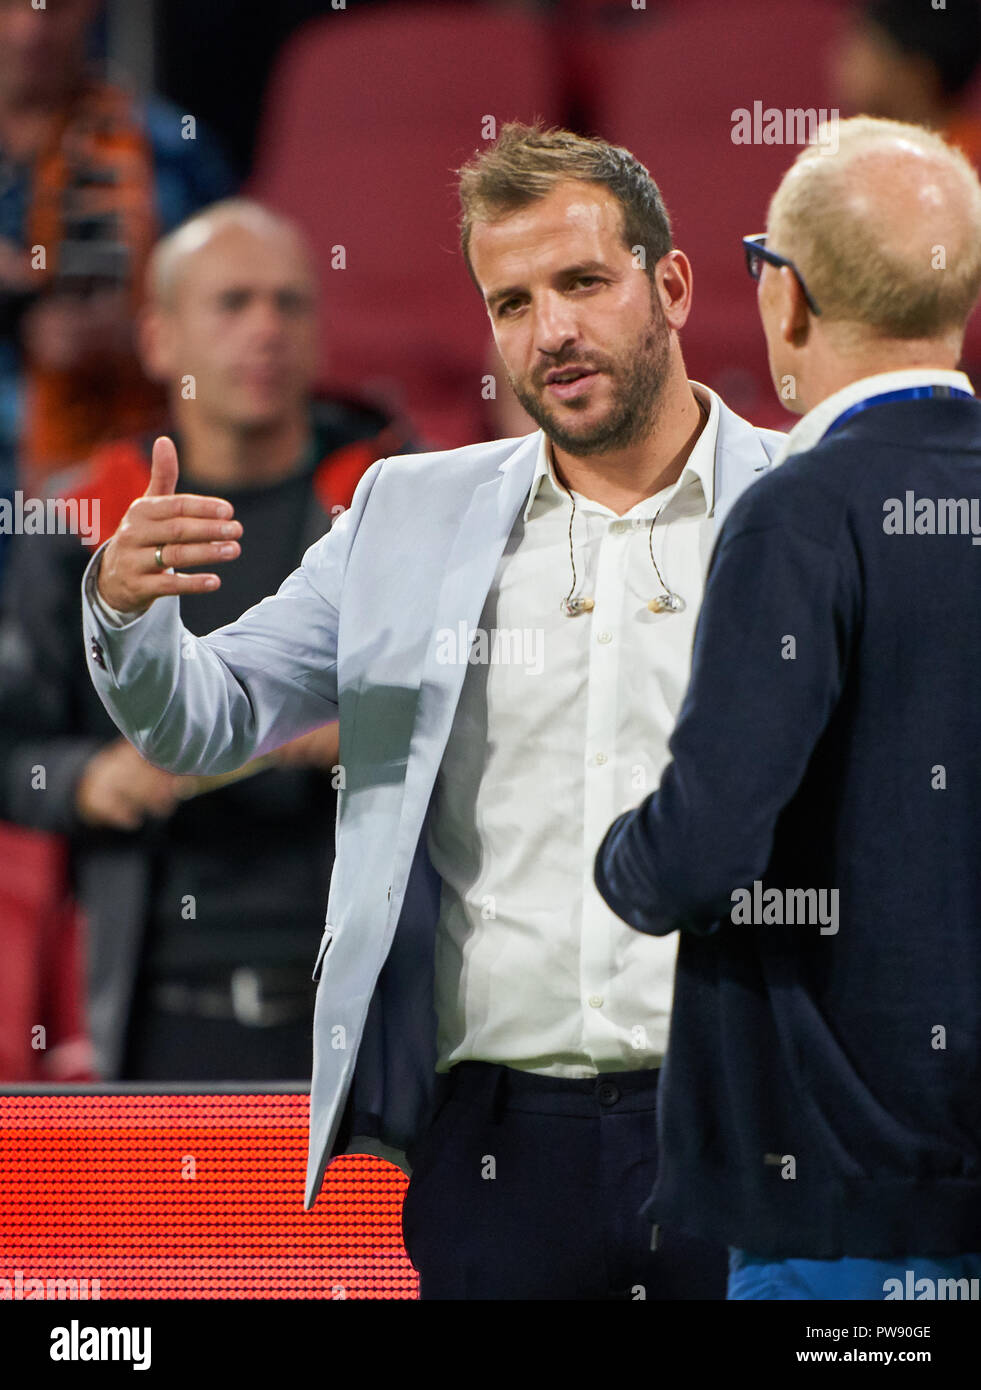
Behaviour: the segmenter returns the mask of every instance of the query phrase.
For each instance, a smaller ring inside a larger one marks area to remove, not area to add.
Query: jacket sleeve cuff
[[[697,935],[710,935],[718,929],[718,919],[693,913],[665,910],[664,906],[657,906],[656,889],[646,884],[638,866],[637,852],[631,857],[628,836],[642,832],[642,814],[639,808],[624,813],[611,824],[597,852],[594,864],[594,883],[603,900],[623,921],[635,929],[650,935],[665,936],[676,930],[692,932]]]
[[[108,540],[94,553],[86,569],[83,579],[83,590],[93,610],[106,626],[118,629],[139,620],[148,610],[117,610],[105,602],[98,590],[97,584],[103,550]],[[173,572],[173,566],[166,572]]]

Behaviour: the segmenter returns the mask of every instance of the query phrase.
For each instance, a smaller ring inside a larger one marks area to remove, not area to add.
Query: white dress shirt
[[[436,947],[436,1000],[439,1071],[461,1060],[489,1061],[550,1075],[578,1077],[659,1065],[666,1048],[677,940],[638,934],[608,910],[593,884],[594,857],[611,820],[655,789],[669,758],[668,743],[688,682],[695,624],[712,546],[718,397],[696,386],[711,413],[677,482],[620,515],[599,503],[575,494],[574,542],[577,594],[593,597],[593,610],[570,618],[559,610],[572,582],[569,543],[571,498],[552,473],[543,436],[529,502],[513,528],[480,620],[487,653],[494,653],[494,631],[519,630],[525,640],[497,647],[522,659],[470,663],[436,784],[429,831],[429,854],[443,881]],[[647,602],[663,591],[649,556],[650,520],[661,511],[653,533],[654,554],[665,583],[687,603],[681,613],[651,613]]]

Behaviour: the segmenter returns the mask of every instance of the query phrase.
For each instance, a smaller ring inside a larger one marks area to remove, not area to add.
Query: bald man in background
[[[100,1076],[128,1080],[300,1079],[309,1075],[314,994],[309,961],[319,939],[332,866],[337,774],[337,723],[294,740],[248,768],[250,776],[180,777],[152,765],[117,731],[89,681],[78,680],[86,662],[77,612],[79,585],[90,556],[149,482],[152,436],[120,440],[102,449],[85,469],[59,480],[58,492],[95,525],[87,534],[17,535],[12,551],[7,622],[0,636],[0,816],[69,837],[76,891],[88,923],[88,1019]],[[139,325],[145,370],[168,387],[172,433],[181,446],[182,482],[191,491],[234,498],[237,519],[228,546],[239,558],[218,595],[185,595],[181,615],[191,632],[202,636],[273,592],[349,502],[360,475],[379,454],[399,453],[407,441],[399,426],[371,404],[311,395],[316,361],[316,275],[297,227],[247,199],[229,199],[205,209],[158,243],[151,257],[147,306]],[[242,548],[237,538],[251,517],[256,543]]]
[[[775,387],[804,417],[786,439],[781,463],[732,507],[714,552],[694,646],[692,678],[658,791],[613,823],[596,858],[596,885],[611,908],[640,932],[681,937],[659,1124],[661,1162],[647,1215],[730,1247],[730,1299],[965,1298],[981,1272],[981,874],[981,751],[977,694],[981,677],[981,408],[958,364],[966,321],[981,288],[981,185],[966,158],[920,127],[860,117],[840,124],[837,154],[803,150],[771,202],[766,237],[746,238]]]

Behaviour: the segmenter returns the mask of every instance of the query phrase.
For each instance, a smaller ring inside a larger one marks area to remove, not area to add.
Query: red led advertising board
[[[303,1211],[309,1095],[252,1088],[202,1093],[202,1087],[164,1088],[79,1088],[72,1093],[0,1087],[0,1299],[76,1298],[127,1299],[414,1299],[419,1282],[401,1243],[401,1209],[407,1178],[390,1163],[364,1156],[344,1156],[331,1165],[314,1209]]]

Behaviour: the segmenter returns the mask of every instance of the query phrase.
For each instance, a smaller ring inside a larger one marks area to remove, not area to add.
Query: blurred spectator
[[[0,636],[0,813],[19,824],[70,836],[76,893],[87,917],[89,1020],[100,1074],[109,1079],[297,1078],[309,1075],[313,996],[310,961],[321,932],[332,860],[337,752],[335,724],[305,736],[241,774],[205,779],[174,776],[151,766],[119,735],[86,676],[79,608],[81,575],[90,556],[149,482],[150,434],[106,445],[58,494],[78,504],[78,534],[17,535],[10,559],[8,616]],[[227,497],[243,527],[241,553],[224,566],[219,590],[181,599],[182,619],[194,634],[208,634],[275,590],[348,500],[368,464],[411,443],[400,428],[373,408],[345,399],[309,400],[316,353],[314,274],[306,247],[295,227],[248,200],[233,199],[200,213],[158,246],[150,262],[150,300],[140,319],[140,343],[149,373],[168,385],[172,434],[183,466],[179,490]]]
[[[981,168],[981,116],[966,100],[981,70],[981,0],[947,0],[943,8],[910,0],[878,0],[864,5],[844,31],[833,57],[835,100],[843,115],[866,114],[919,124],[936,130],[962,148],[975,165]],[[963,345],[961,366],[976,382],[981,374],[981,315],[977,311],[969,318]]]
[[[906,0],[878,0],[864,5],[844,32],[834,60],[837,103],[843,115],[868,114],[933,127],[963,148],[976,164],[981,164],[981,120],[962,103],[981,65],[981,4],[976,0],[946,0],[942,7]]]
[[[101,0],[62,0],[38,10],[25,0],[0,0],[0,492],[9,496],[17,484],[28,488],[50,471],[83,459],[104,439],[150,425],[165,407],[162,395],[142,376],[131,334],[146,258],[155,239],[201,206],[233,191],[230,169],[205,132],[175,108],[151,98],[140,100],[91,71],[86,61],[86,37]],[[0,534],[0,574],[3,566],[5,537]]]

